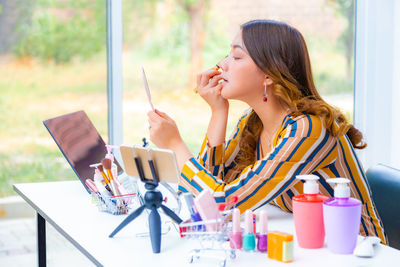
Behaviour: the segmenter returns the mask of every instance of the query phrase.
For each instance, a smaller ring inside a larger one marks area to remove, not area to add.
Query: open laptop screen
[[[93,179],[94,173],[94,168],[90,168],[89,165],[100,162],[105,156],[107,152],[104,141],[84,111],[79,111],[68,114],[42,121],[65,157],[88,192],[89,192],[85,182],[88,178]],[[116,159],[115,162],[118,167],[118,174],[122,170]]]

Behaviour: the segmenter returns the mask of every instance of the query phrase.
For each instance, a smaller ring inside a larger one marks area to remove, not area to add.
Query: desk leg
[[[37,239],[38,259],[38,266],[41,267],[45,267],[46,265],[46,222],[44,218],[38,213],[37,214]]]

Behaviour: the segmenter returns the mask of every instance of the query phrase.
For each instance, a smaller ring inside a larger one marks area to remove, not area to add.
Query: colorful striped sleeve
[[[211,147],[209,144],[207,136],[206,136],[201,147],[201,149],[197,159],[200,165],[210,172],[213,176],[217,177],[222,180],[221,174],[222,174],[224,159],[224,144],[220,144],[216,146]]]
[[[237,206],[242,212],[248,209],[255,209],[273,200],[279,196],[295,183],[295,175],[311,173],[322,166],[325,166],[333,162],[337,156],[337,139],[331,136],[327,130],[322,126],[322,121],[317,116],[304,115],[289,120],[280,131],[280,138],[277,138],[273,149],[261,160],[257,161],[252,165],[248,166],[239,174],[237,178],[230,183],[225,183],[215,177],[197,161],[193,158],[189,159],[184,166],[181,173],[181,181],[180,186],[195,195],[205,189],[208,189],[214,192],[214,197],[218,203],[228,202],[232,196],[237,196],[239,200]]]
[[[218,179],[222,180],[225,172],[224,168],[228,163],[232,162],[238,151],[238,140],[240,136],[246,122],[249,114],[251,110],[246,110],[239,120],[237,124],[235,129],[226,143],[220,144],[216,146],[210,146],[207,136],[204,139],[201,147],[200,152],[197,158],[198,163],[203,167],[210,173]]]

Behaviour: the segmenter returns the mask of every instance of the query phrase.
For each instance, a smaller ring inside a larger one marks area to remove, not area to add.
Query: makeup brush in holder
[[[172,220],[178,224],[179,224],[183,221],[170,209],[162,204],[163,200],[162,192],[156,190],[159,184],[159,181],[154,165],[152,158],[148,160],[153,178],[152,180],[145,178],[142,166],[141,167],[140,161],[135,159],[135,163],[140,177],[140,180],[145,183],[145,189],[147,190],[144,196],[144,204],[143,204],[129,215],[124,220],[109,236],[111,238],[127,225],[139,216],[144,210],[146,208],[150,210],[150,213],[148,217],[149,223],[149,230],[153,253],[160,253],[161,243],[161,218],[158,212],[158,208],[161,208],[167,216],[169,216]]]

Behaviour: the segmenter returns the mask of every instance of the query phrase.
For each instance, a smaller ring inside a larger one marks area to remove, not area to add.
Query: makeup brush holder
[[[100,194],[96,194],[92,193],[92,201],[97,207],[99,211],[109,213],[115,215],[127,214],[131,210],[138,207],[140,205],[140,201],[139,201],[137,184],[135,180],[128,177],[124,178],[126,179],[121,179],[122,183],[120,184],[125,188],[126,194],[115,196],[105,196]]]
[[[131,194],[127,194],[118,196],[103,197],[96,194],[92,194],[92,202],[97,206],[98,210],[102,212],[106,212],[115,215],[128,214],[130,210],[134,209],[133,208],[138,206],[138,202],[137,195],[136,193],[129,193]]]

